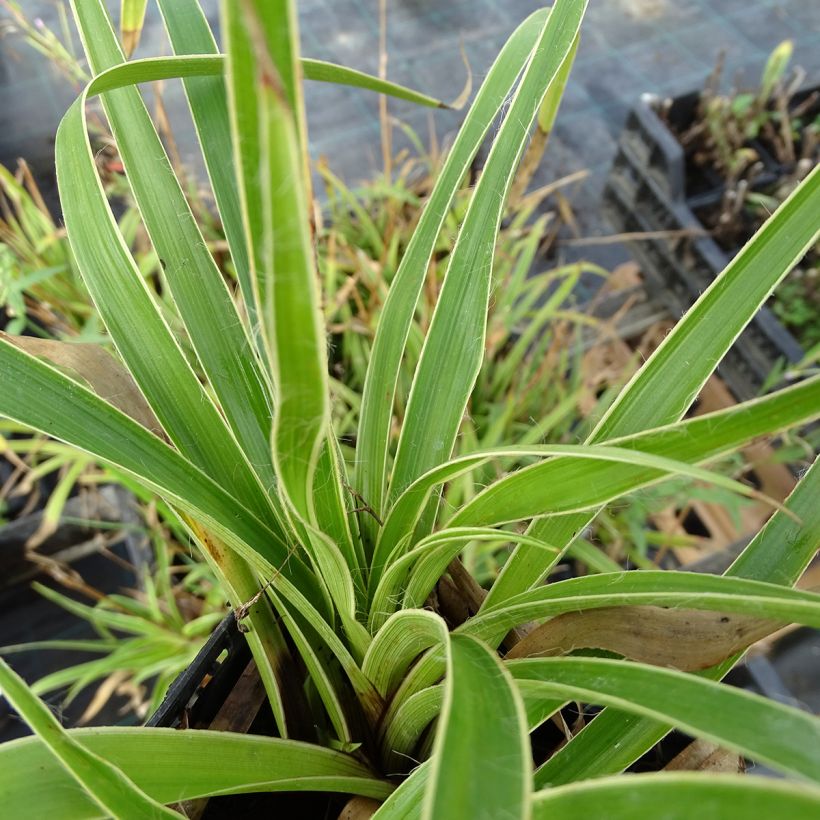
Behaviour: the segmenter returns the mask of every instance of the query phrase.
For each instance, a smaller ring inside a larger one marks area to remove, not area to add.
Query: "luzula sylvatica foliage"
[[[559,0],[516,28],[482,82],[401,261],[381,313],[364,384],[354,463],[346,464],[331,429],[331,398],[314,244],[302,78],[349,83],[435,105],[431,98],[342,68],[301,58],[294,0],[222,2],[222,54],[196,0],[158,0],[175,57],[127,61],[102,0],[75,0],[75,18],[94,78],[64,117],[57,136],[57,171],[66,228],[79,269],[116,349],[107,369],[57,366],[13,336],[0,339],[0,413],[107,462],[164,498],[181,516],[248,627],[247,636],[276,721],[276,739],[207,731],[130,728],[64,730],[6,664],[0,665],[0,687],[37,736],[0,747],[0,796],[8,817],[37,813],[66,817],[169,815],[177,801],[230,792],[313,789],[363,795],[382,801],[377,817],[691,816],[710,805],[721,817],[747,816],[750,804],[809,818],[820,808],[820,723],[810,715],[718,683],[748,643],[786,622],[820,626],[819,596],[791,588],[818,549],[820,469],[815,465],[723,577],[671,572],[604,573],[547,585],[540,583],[603,503],[674,474],[752,495],[755,491],[700,466],[761,436],[770,436],[820,416],[820,378],[811,378],[769,396],[706,416],[682,420],[706,380],[739,333],[818,234],[820,174],[813,171],[691,309],[619,395],[585,444],[503,447],[452,457],[454,443],[482,362],[495,239],[517,166],[544,98],[553,106],[585,12],[586,0]],[[182,77],[241,291],[235,299],[208,253],[141,97],[138,83]],[[92,97],[100,98],[142,218],[204,379],[198,377],[139,274],[100,186],[84,117]],[[436,238],[471,161],[492,129],[492,146],[467,208],[426,335],[397,438],[393,406],[398,374]],[[758,760],[792,778],[784,784],[682,774],[616,776],[675,726]],[[572,699],[607,707],[560,750],[533,765],[529,733]],[[512,554],[486,597],[465,575],[456,558],[465,545],[482,539],[510,543]],[[494,481],[456,510],[439,504],[442,485],[482,465],[522,463],[530,463]],[[639,615],[646,632],[639,654],[606,627],[616,611],[622,624]],[[456,619],[432,592],[447,573],[465,616]],[[128,405],[105,388],[114,372],[130,385]],[[608,657],[567,655],[577,642]],[[531,625],[525,646],[514,647],[523,625]],[[682,634],[678,653],[668,653],[671,634]],[[687,618],[698,641],[685,641]]]

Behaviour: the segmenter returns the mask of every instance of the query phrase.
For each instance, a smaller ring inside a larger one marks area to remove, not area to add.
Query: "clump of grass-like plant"
[[[75,259],[118,354],[109,368],[133,380],[127,407],[78,362],[72,375],[29,353],[15,336],[0,340],[0,413],[79,448],[163,496],[195,538],[243,621],[280,736],[267,738],[212,731],[144,729],[65,730],[6,664],[0,664],[1,689],[37,735],[1,747],[0,788],[6,812],[91,816],[176,816],[167,804],[222,793],[310,788],[374,798],[378,817],[546,817],[580,805],[592,816],[693,815],[707,805],[723,817],[752,804],[807,818],[820,806],[816,717],[717,682],[750,643],[785,622],[820,625],[818,596],[791,588],[817,550],[819,469],[814,465],[724,577],[649,571],[600,574],[544,586],[540,582],[603,503],[674,474],[753,496],[755,490],[700,467],[754,439],[809,421],[820,414],[820,382],[814,377],[760,400],[682,422],[681,418],[730,344],[817,234],[820,173],[811,173],[625,386],[583,445],[498,445],[453,457],[454,445],[484,358],[495,241],[507,193],[542,99],[571,53],[586,3],[566,0],[531,16],[513,34],[484,80],[396,270],[381,313],[365,375],[353,471],[348,470],[332,430],[328,368],[311,214],[301,74],[412,96],[411,92],[324,64],[300,62],[294,3],[222,3],[223,57],[195,0],[159,0],[176,57],[126,62],[101,0],[73,5],[94,78],[63,120],[57,138],[58,179],[66,225]],[[203,240],[134,84],[182,76],[246,308],[240,313]],[[100,94],[133,194],[204,380],[198,377],[133,262],[99,183],[85,127],[85,101]],[[444,217],[479,145],[502,109],[505,115],[463,218],[420,350],[393,454],[394,399],[416,307]],[[675,726],[735,750],[789,775],[788,787],[733,778],[669,774],[616,777]],[[533,762],[528,732],[575,699],[608,707],[567,743]],[[466,542],[500,539],[516,547],[486,596],[456,559]],[[440,487],[489,462],[519,462],[526,456],[534,463],[501,476],[453,510],[441,503]],[[447,574],[452,600],[430,594]],[[608,657],[573,656],[576,647],[608,651]]]

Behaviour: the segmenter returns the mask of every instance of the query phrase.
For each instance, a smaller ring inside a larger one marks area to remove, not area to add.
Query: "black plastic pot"
[[[146,724],[151,726],[175,728],[186,725],[196,727],[209,725],[236,684],[251,659],[250,649],[238,626],[233,613],[229,613],[220,623],[187,669],[173,682],[160,706]]]
[[[63,515],[70,519],[61,521],[56,531],[37,548],[37,553],[71,566],[91,587],[110,593],[141,586],[144,570],[151,558],[152,552],[146,534],[128,525],[141,524],[132,496],[120,487],[106,486],[98,489],[89,498],[75,497],[67,502]],[[41,524],[42,511],[14,519],[0,530],[0,647],[47,639],[80,639],[97,637],[92,626],[36,592],[30,584],[35,579],[63,593],[72,593],[43,572],[28,557],[25,543]],[[51,649],[27,652],[8,657],[13,666],[27,681],[33,681],[71,665],[94,659],[98,655],[70,650]],[[69,726],[79,719],[92,699],[95,691],[90,687],[65,708],[58,694],[46,698]],[[4,700],[0,697],[0,742],[30,734],[29,730]],[[98,538],[100,529],[82,523],[89,519],[123,526],[123,536],[103,552]],[[94,722],[101,724],[121,721],[122,698],[114,697],[97,715]]]
[[[152,561],[151,549],[144,534],[130,529],[139,527],[141,521],[133,505],[135,501],[131,494],[118,485],[100,486],[90,497],[73,496],[66,503],[57,529],[37,547],[37,554],[69,565],[99,552],[100,544],[94,539],[100,532],[92,523],[123,524],[124,533],[118,553],[136,569],[137,578],[130,583],[141,584],[141,573]],[[0,553],[3,570],[0,580],[0,591],[28,582],[41,571],[28,557],[26,543],[42,524],[43,512],[41,508],[25,516],[15,518],[0,529]]]
[[[230,697],[234,702],[234,712],[244,712],[243,718],[248,734],[272,736],[276,734],[275,722],[266,698],[251,697],[246,700],[244,696],[255,685],[261,689],[247,642],[238,627],[233,613],[229,613],[219,625],[188,668],[175,680],[157,711],[148,721],[149,726],[201,729],[211,727],[215,720],[220,724],[223,707]],[[332,793],[310,792],[262,792],[258,793],[221,796],[185,804],[186,815],[201,820],[232,820],[238,817],[272,816],[277,817],[337,817],[347,801],[347,796]],[[217,728],[226,729],[223,723]]]
[[[617,153],[607,181],[603,202],[604,215],[621,232],[676,232],[667,237],[651,237],[630,243],[631,249],[641,265],[647,286],[654,297],[665,304],[674,315],[681,316],[732,259],[705,231],[694,210],[720,202],[723,191],[720,179],[703,176],[696,190],[687,190],[687,171],[683,148],[657,112],[659,98],[645,94],[629,115],[619,141]],[[778,362],[796,363],[804,356],[801,346],[765,306],[752,321],[728,353],[719,368],[720,374],[739,401],[758,395],[762,385]],[[693,93],[674,99],[667,115],[670,122],[684,124],[692,121],[699,94]],[[779,168],[761,147],[760,151],[765,168],[757,184],[767,185],[777,179]]]

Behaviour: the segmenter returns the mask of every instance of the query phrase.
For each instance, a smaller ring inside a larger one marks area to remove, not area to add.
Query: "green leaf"
[[[625,472],[633,483],[629,490],[672,475],[679,475],[701,480],[746,496],[757,495],[756,491],[740,482],[684,462],[646,452],[641,449],[599,445],[543,445],[544,454],[568,456],[572,461],[545,461],[514,472],[491,484],[457,511],[449,522],[451,526],[486,526],[512,522],[544,515],[560,514],[598,505],[603,501],[612,500],[622,494],[619,490],[612,491],[605,478],[600,484],[592,479],[593,471],[606,474],[613,483],[624,482]],[[602,470],[600,465],[605,462],[619,464],[621,469]],[[589,468],[585,461],[591,461],[596,467]],[[646,468],[626,471],[623,466],[630,468]],[[614,492],[609,498],[607,491]]]
[[[444,702],[434,745],[422,816],[426,818],[465,817],[491,820],[528,817],[531,786],[531,755],[523,705],[508,674],[493,652],[477,641],[461,636],[452,636],[447,650],[448,664]]]
[[[741,613],[740,618],[723,615],[703,622],[701,633],[716,633],[713,643],[699,647],[696,639],[690,647],[685,640],[679,641],[680,663],[703,661],[721,650],[715,648],[720,636],[725,655],[736,650],[731,644],[742,644],[743,638],[760,625],[770,632],[780,621],[816,624],[820,616],[820,596],[814,593],[785,589],[776,585],[689,573],[648,571],[611,573],[555,583],[521,594],[503,606],[470,619],[457,629],[458,633],[472,635],[480,639],[499,630],[503,633],[526,622],[563,615],[571,619],[577,614],[605,607],[612,613],[606,617],[614,621],[619,607],[629,608],[637,606],[674,607],[680,610],[680,631],[685,631],[685,621],[694,617],[688,610]],[[430,652],[406,677],[399,692],[393,699],[390,716],[391,721],[404,712],[404,704],[433,684],[443,672],[443,662]],[[677,614],[676,609],[658,609],[659,614],[668,614],[665,623],[670,623]],[[578,643],[582,647],[609,648],[606,644],[597,644],[593,635],[588,643]],[[616,735],[607,739],[616,754],[621,742]],[[402,752],[409,754],[411,747],[400,747]],[[584,731],[593,731],[594,723]],[[529,635],[537,636],[537,629]],[[578,640],[586,639],[586,632]]]
[[[771,574],[780,584],[791,585],[798,579],[816,553],[820,542],[820,510],[816,499],[820,491],[820,461],[816,460],[786,501],[786,506],[799,517],[801,524],[781,512],[775,513],[726,573],[731,576],[762,579]],[[581,732],[542,767],[544,782],[567,783],[593,775],[613,774],[624,769],[667,734],[669,727],[654,721],[637,719],[606,708],[585,730]],[[722,678],[734,664],[733,658],[706,673],[714,680]]]
[[[47,768],[49,763],[69,781],[75,780],[96,806],[113,816],[130,816],[135,812],[145,818],[180,817],[177,813],[165,808],[142,790],[122,771],[109,761],[87,749],[73,738],[60,724],[45,704],[33,695],[23,680],[0,658],[0,690],[9,702],[38,736],[43,754],[42,768]],[[15,744],[7,743],[0,746],[0,755],[7,755],[1,776],[8,781],[6,787],[0,784],[0,794],[5,812],[10,812],[10,816],[31,816],[31,773],[37,770],[38,811],[42,811],[42,770],[20,767],[20,757],[8,759],[8,749]],[[15,781],[26,788],[26,800],[17,813],[12,810],[13,801],[4,793]]]
[[[390,484],[390,497],[394,499],[417,478],[449,457],[483,358],[489,295],[496,238],[508,190],[542,97],[572,47],[586,7],[586,0],[561,0],[553,5],[495,141],[472,198],[452,254],[415,374],[400,436]]]
[[[132,475],[140,482],[199,520],[234,547],[242,549],[244,558],[269,578],[278,570],[310,594],[311,600],[319,600],[315,582],[302,561],[291,553],[284,541],[233,496],[186,459],[140,425],[52,367],[0,339],[0,414],[66,442]]]
[[[290,1],[278,0],[272,4],[250,3],[243,8],[242,21],[253,47],[257,82],[243,90],[243,99],[258,94],[261,149],[257,171],[262,176],[261,195],[264,218],[262,236],[252,238],[265,244],[261,257],[264,262],[261,313],[277,399],[273,421],[273,454],[277,473],[297,514],[307,522],[314,521],[312,491],[313,477],[329,419],[327,359],[310,220],[309,178],[302,149],[304,142],[301,102],[295,79],[298,42],[295,38],[295,15]],[[254,135],[244,135],[236,147],[240,153]],[[257,98],[247,104],[257,106]]]
[[[402,605],[405,609],[423,606],[425,600],[450,563],[469,542],[521,543],[525,542],[542,549],[555,549],[545,544],[536,544],[532,538],[524,534],[488,528],[446,528],[424,538],[409,552],[390,562],[387,571],[383,574],[373,595],[369,620],[371,630],[379,628],[392,610],[399,606],[401,588],[406,584]]]
[[[767,397],[655,430],[607,442],[620,449],[690,462],[703,462],[735,449],[758,436],[770,434],[816,417],[820,412],[820,378],[814,378]],[[661,477],[662,473],[634,464],[557,457],[512,474],[491,487],[489,495],[519,486],[524,495],[521,499],[510,493],[511,504],[527,498],[531,515],[596,503],[594,499],[616,498]],[[547,454],[550,449],[528,448],[506,448],[462,456],[432,470],[409,487],[397,501],[387,517],[373,557],[370,584],[374,590],[388,561],[395,560],[396,545],[412,531],[433,487],[479,466],[493,454]],[[560,536],[556,542],[537,536],[541,528],[532,530],[533,545],[518,548],[531,551],[541,565],[550,559],[537,544],[563,545],[568,538]],[[482,493],[448,522],[450,527],[462,524],[471,510],[480,511],[486,497]],[[579,516],[565,515],[552,519],[561,536],[577,524]],[[486,506],[487,512],[505,513],[507,509],[501,502]],[[525,577],[532,567],[524,561],[515,571]],[[501,596],[493,596],[493,589],[484,607],[492,606]],[[594,455],[595,447],[577,450]],[[539,481],[528,482],[527,477],[538,477]]]
[[[463,625],[460,630],[483,640],[497,631],[507,631],[526,622],[599,607],[648,605],[746,614],[779,621],[795,622],[820,628],[820,595],[765,582],[688,572],[646,570],[642,571],[610,572],[566,580],[543,586],[518,595],[492,608],[487,608]]]
[[[263,274],[265,266],[264,251],[264,213],[261,175],[262,147],[260,100],[253,91],[257,80],[254,52],[237,4],[226,2],[221,3],[221,25],[227,53],[225,78],[231,131],[233,164],[236,171],[237,193],[239,198],[249,265],[249,281],[245,288],[251,292],[249,311],[259,324],[267,301],[266,284]],[[255,332],[264,340],[264,330],[260,323]]]
[[[327,713],[337,737],[343,743],[354,742],[354,735],[349,724],[348,716],[339,696],[340,687],[338,677],[330,659],[326,656],[327,652],[307,621],[291,610],[289,606],[273,592],[268,593],[285,625],[310,676]]]
[[[272,411],[269,390],[253,348],[225,281],[208,250],[138,90],[132,87],[102,94],[102,101],[145,227],[164,268],[165,276],[198,358],[244,455],[257,472],[266,489],[275,485],[269,442]],[[101,0],[75,4],[75,15],[91,67],[98,73],[122,63],[122,55]],[[93,237],[78,234],[77,223],[66,214],[67,229],[75,251],[82,245],[83,253]],[[97,174],[86,135],[86,175]],[[61,187],[62,203],[76,194],[67,180]],[[71,140],[79,140],[79,134],[71,134]],[[115,343],[122,345],[122,339],[115,336]]]
[[[407,779],[391,794],[373,816],[373,820],[419,820],[421,812],[421,804],[428,779],[430,770],[430,762],[426,761],[414,769]]]
[[[329,433],[322,448],[317,465],[314,487],[315,506],[318,528],[332,540],[343,556],[347,574],[351,575],[351,582],[354,587],[357,604],[363,603],[366,580],[366,563],[361,546],[361,540],[351,530],[351,514],[348,506],[351,502],[350,496],[345,490],[344,472],[345,466],[335,437]],[[355,528],[355,517],[353,523]]]
[[[815,555],[820,544],[820,508],[816,502],[820,488],[820,461],[816,461],[786,501],[787,507],[801,519],[801,523],[778,511],[746,548],[727,574],[731,576],[762,579],[770,574],[783,585],[793,584]],[[606,708],[600,715],[541,768],[538,782],[566,783],[592,776],[620,772],[666,735],[671,727],[653,720],[640,719]],[[735,659],[731,659],[706,673],[714,680],[722,678],[733,665]]]
[[[815,241],[820,233],[815,215],[820,209],[820,168],[815,168],[706,290],[627,385],[593,432],[588,442],[600,442],[673,422],[683,416],[718,363],[776,286]],[[555,562],[522,546],[508,560],[486,600],[490,603],[522,591],[536,584]],[[556,521],[535,522],[531,533],[538,539],[563,548],[588,524],[591,517],[579,515]]]
[[[559,697],[597,704],[614,705],[637,715],[670,723],[690,734],[708,739],[785,773],[820,782],[820,719],[799,710],[738,689],[678,671],[625,661],[596,658],[541,658],[532,660],[512,660],[505,665],[516,680],[528,680],[528,696],[532,696],[537,688],[538,696]],[[536,785],[542,787],[552,783],[541,768],[536,774]],[[597,716],[588,726],[594,726]]]
[[[448,108],[446,104],[439,100],[396,83],[381,79],[360,71],[351,68],[320,60],[302,57],[301,64],[305,79],[361,88],[418,104],[423,106],[437,108]]]
[[[820,236],[816,215],[820,207],[820,167],[814,169],[705,291],[628,384],[595,429],[593,439],[599,441],[676,421],[689,408],[716,365],[781,280]]]
[[[444,696],[444,684],[439,683],[424,689],[404,699],[395,709],[391,706],[384,722],[380,752],[387,769],[401,771],[407,767],[407,761],[427,756],[426,752],[419,748],[419,740],[422,734],[441,713]]]
[[[209,77],[184,79],[183,83],[217,207],[224,229],[252,332],[256,332],[258,324],[248,249],[243,222],[234,163],[226,84],[222,75],[225,68],[224,61],[220,54],[220,70]],[[218,49],[209,25],[198,0],[159,0],[158,4],[174,53],[184,55],[217,54]]]
[[[388,700],[413,660],[424,651],[432,646],[445,643],[448,639],[446,627],[440,617],[431,612],[419,610],[403,610],[390,617],[378,632],[370,646],[362,664],[362,671],[372,682],[379,693]]]
[[[729,577],[768,581],[786,586],[794,585],[806,569],[820,546],[820,505],[815,503],[820,493],[820,459],[816,458],[811,467],[802,476],[786,502],[786,507],[797,517],[788,516],[781,512],[776,513],[755,536],[725,573]]]
[[[385,482],[392,409],[402,358],[430,258],[452,201],[473,158],[529,55],[545,20],[546,12],[540,11],[530,16],[510,37],[486,77],[445,161],[427,204],[413,233],[390,288],[376,333],[364,385],[357,441],[356,488],[368,505],[379,515],[383,515]],[[363,515],[359,521],[369,549],[373,549],[376,537],[376,524]]]
[[[166,431],[183,454],[218,481],[230,476],[232,487],[260,517],[275,522],[269,500],[240,450],[159,313],[120,235],[101,187],[87,140],[82,96],[68,111],[57,133],[57,173],[66,225],[81,272],[121,356]]]
[[[780,781],[759,777],[745,777],[712,773],[707,774],[664,772],[602,779],[536,792],[533,798],[533,820],[549,820],[559,817],[563,820],[586,820],[593,817],[605,817],[609,820],[634,820],[640,816],[657,820],[748,820],[755,817],[785,816],[792,820],[814,820],[820,811],[820,790],[790,781]]]
[[[391,785],[374,777],[363,765],[348,755],[297,741],[203,730],[184,730],[111,727],[69,730],[69,735],[75,744],[118,767],[147,794],[162,804],[215,795],[271,791],[334,791],[357,794],[383,800],[392,790]],[[0,800],[9,817],[31,817],[32,784],[31,773],[36,771],[37,811],[44,816],[78,820],[99,816],[99,811],[89,797],[74,785],[70,777],[38,738],[27,738],[0,745]],[[116,816],[131,817],[135,812],[126,810]]]

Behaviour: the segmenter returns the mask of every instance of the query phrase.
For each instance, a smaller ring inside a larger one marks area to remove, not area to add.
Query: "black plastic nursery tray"
[[[619,141],[617,153],[607,181],[603,202],[604,214],[619,232],[650,234],[630,242],[631,249],[640,264],[649,291],[677,317],[683,314],[732,259],[707,233],[694,211],[719,203],[723,193],[722,181],[705,173],[696,186],[688,179],[684,151],[678,140],[657,112],[661,99],[645,94],[630,113]],[[800,345],[765,306],[752,321],[727,354],[718,371],[738,400],[755,397],[777,362],[795,363],[804,356]],[[684,126],[692,120],[699,99],[697,91],[674,99],[665,113],[669,121]],[[755,183],[762,186],[776,181],[780,169],[761,147],[760,154],[765,169]]]

